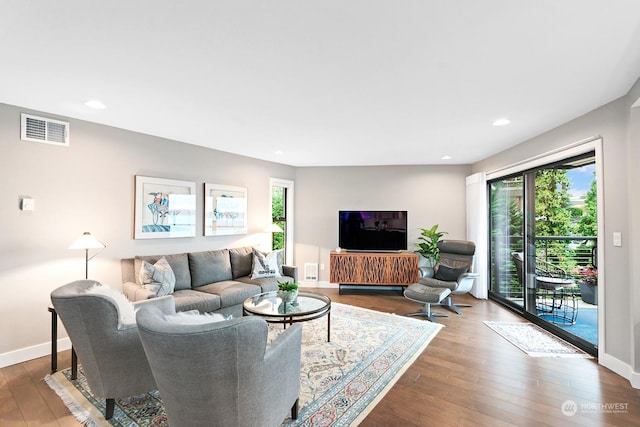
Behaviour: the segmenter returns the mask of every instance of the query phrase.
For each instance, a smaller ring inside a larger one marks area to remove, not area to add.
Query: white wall
[[[49,353],[50,319],[47,311],[50,291],[72,280],[84,278],[84,256],[82,251],[68,250],[68,246],[84,231],[89,231],[108,247],[90,262],[90,277],[117,288],[121,285],[119,259],[136,255],[171,253],[239,246],[247,244],[268,244],[269,236],[262,232],[270,222],[270,178],[295,179],[295,168],[82,121],[68,119],[0,104],[0,180],[4,202],[0,206],[0,366]],[[203,182],[248,187],[248,235],[203,237],[202,215],[198,216],[195,238],[133,240],[134,175],[142,175],[195,181],[197,190],[198,210],[202,212]],[[20,112],[70,121],[71,146],[67,148],[20,140]],[[22,212],[19,208],[21,195],[35,198],[35,212]],[[66,336],[62,329],[59,336]]]
[[[295,251],[296,263],[300,268],[306,263],[325,264],[325,270],[320,270],[320,282],[329,282],[329,253],[338,246],[338,211],[353,209],[408,210],[408,249],[413,250],[419,234],[419,228],[428,228],[439,223],[439,229],[448,232],[447,238],[466,239],[465,205],[466,201],[465,177],[470,174],[470,166],[377,166],[372,167],[318,167],[298,168],[296,179],[296,202]]]
[[[636,171],[638,156],[638,134],[630,140],[630,106],[639,97],[631,95],[639,91],[637,82],[630,94],[548,132],[473,165],[474,172],[495,170],[590,137],[601,136],[603,141],[603,162],[604,176],[598,178],[604,181],[604,193],[597,196],[604,201],[604,218],[599,218],[604,224],[604,235],[599,236],[599,244],[604,247],[606,269],[604,277],[600,279],[605,293],[604,309],[605,314],[605,357],[599,361],[633,381],[633,336],[634,318],[639,319],[640,303],[632,304],[633,289],[638,287],[638,263],[631,262],[630,253],[638,253],[639,244],[637,230],[640,225],[640,217],[631,214],[631,206],[639,212],[637,190],[640,184],[640,177]],[[623,247],[613,247],[611,235],[614,231],[623,233]]]

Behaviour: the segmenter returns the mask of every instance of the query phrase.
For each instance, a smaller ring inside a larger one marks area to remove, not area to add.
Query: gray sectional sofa
[[[156,297],[155,293],[143,287],[137,278],[143,261],[153,264],[164,256],[171,267],[175,276],[175,289],[173,294],[177,311],[196,310],[203,312],[217,312],[224,315],[242,316],[242,302],[247,298],[260,293],[278,290],[277,281],[298,281],[297,267],[284,265],[280,262],[282,277],[251,279],[253,247],[238,248],[166,255],[140,256],[121,260],[123,291],[129,300],[137,301]]]

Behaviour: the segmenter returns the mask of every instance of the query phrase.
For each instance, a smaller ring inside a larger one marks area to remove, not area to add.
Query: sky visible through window
[[[584,198],[590,187],[591,181],[595,179],[594,170],[595,172],[595,164],[586,165],[579,168],[568,170],[567,175],[571,183],[571,187],[569,191],[571,197],[577,199],[584,199]]]

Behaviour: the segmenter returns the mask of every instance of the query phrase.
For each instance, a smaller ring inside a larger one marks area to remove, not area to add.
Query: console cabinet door
[[[330,282],[341,284],[389,285],[407,285],[418,282],[418,258],[416,254],[407,252],[397,253],[357,253],[331,252],[330,257]]]

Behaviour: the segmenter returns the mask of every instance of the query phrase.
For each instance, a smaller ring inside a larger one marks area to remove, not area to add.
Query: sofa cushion
[[[227,281],[221,281],[198,287],[196,291],[208,294],[214,294],[220,297],[221,303],[221,307],[229,307],[235,305],[242,304],[244,300],[261,292],[260,286],[229,280]]]
[[[292,277],[284,275],[278,278],[272,277],[268,278],[252,279],[248,276],[241,277],[234,279],[244,283],[253,284],[259,286],[263,292],[278,291],[278,286],[277,281],[284,281],[295,282],[295,279]]]
[[[252,279],[275,277],[281,277],[281,263],[278,262],[279,258],[278,251],[267,253],[263,253],[254,249],[253,252],[253,263],[251,275]]]
[[[218,282],[232,279],[232,274],[229,251],[227,248],[222,250],[197,252],[188,254],[190,272],[191,272],[191,285],[194,289],[201,286],[209,284],[214,282]]]
[[[189,289],[176,291],[173,294],[176,310],[177,311],[199,310],[201,312],[209,312],[219,310],[221,307],[221,299],[219,295],[202,292],[194,290]]]
[[[164,256],[154,264],[150,264],[149,262],[143,260],[139,275],[139,280],[144,288],[149,290],[156,294],[156,296],[163,296],[173,293],[175,286],[176,279],[172,269]]]
[[[136,274],[136,283],[141,286],[143,285],[139,280],[138,273],[141,269],[142,261],[146,261],[154,265],[160,258],[165,257],[171,267],[176,279],[175,286],[175,290],[191,289],[191,276],[189,268],[189,262],[187,254],[173,254],[170,255],[136,256],[134,262],[134,270]]]
[[[249,276],[251,273],[253,258],[253,249],[250,245],[246,247],[236,248],[229,249],[231,266],[232,270],[232,280],[244,276]]]

